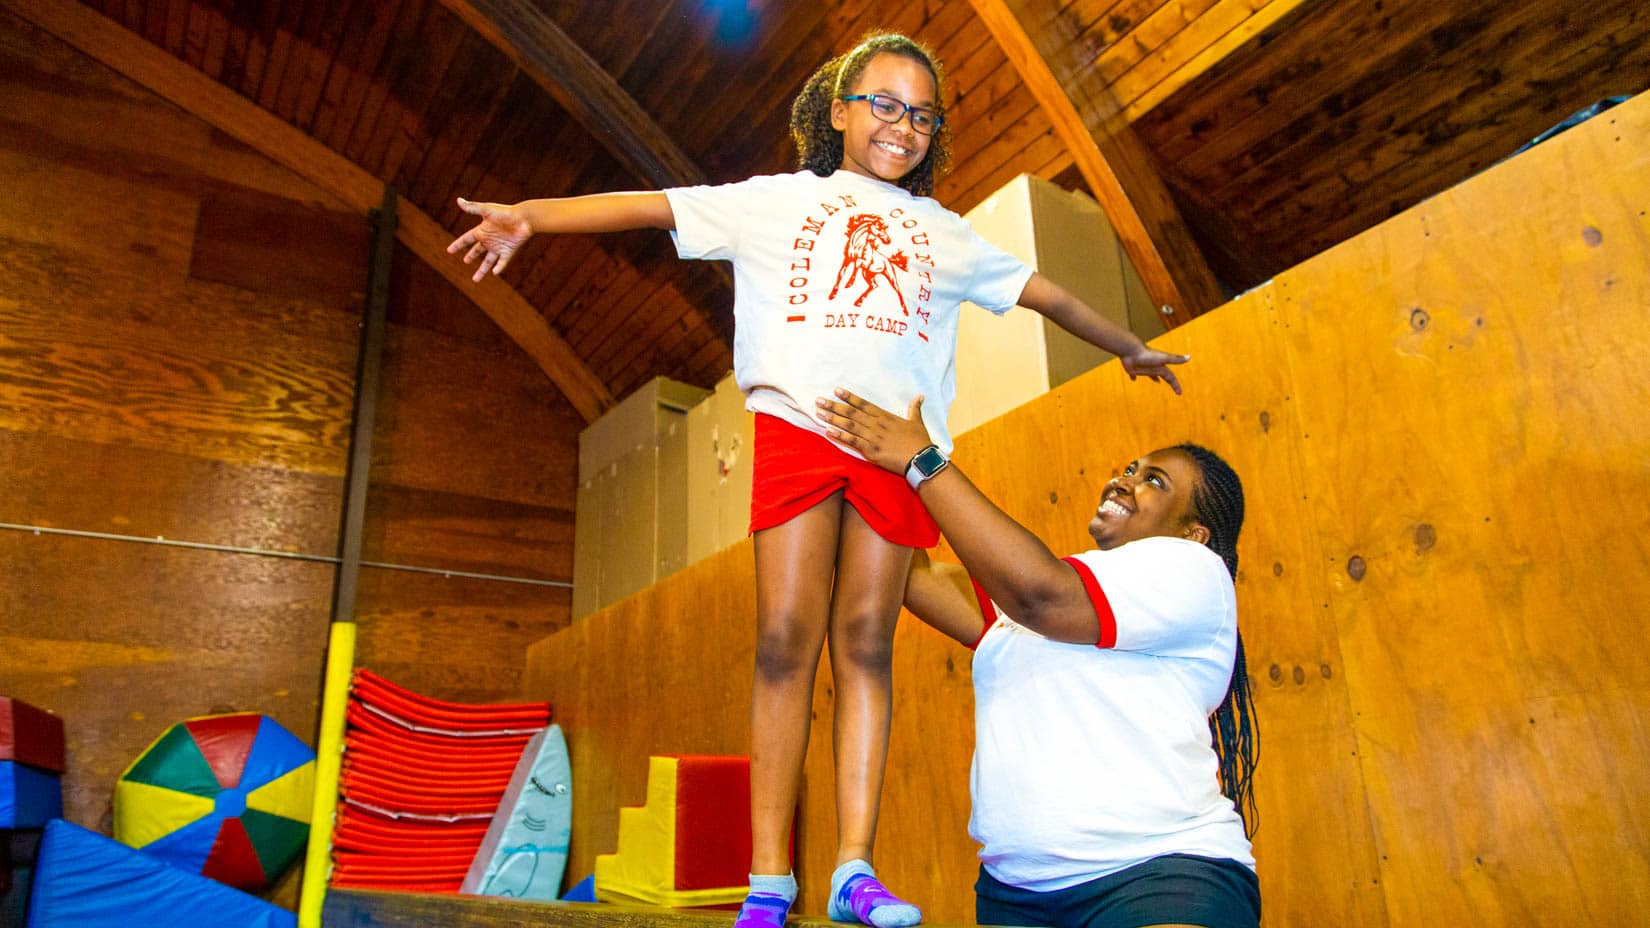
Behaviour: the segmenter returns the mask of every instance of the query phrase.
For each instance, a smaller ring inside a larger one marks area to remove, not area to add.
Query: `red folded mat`
[[[529,739],[549,724],[552,713],[547,703],[465,704],[439,700],[412,691],[359,667],[352,676],[334,840],[332,886],[457,893]]]

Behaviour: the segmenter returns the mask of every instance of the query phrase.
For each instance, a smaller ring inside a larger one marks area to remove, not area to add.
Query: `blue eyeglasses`
[[[839,98],[846,102],[862,100],[869,102],[873,116],[886,123],[897,124],[909,113],[911,127],[920,134],[932,136],[944,123],[944,118],[931,109],[912,106],[892,96],[874,93],[845,95]]]

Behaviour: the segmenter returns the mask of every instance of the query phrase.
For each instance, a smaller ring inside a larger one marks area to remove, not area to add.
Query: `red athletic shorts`
[[[797,427],[777,417],[760,413],[755,416],[752,501],[750,529],[752,533],[785,523],[841,489],[846,500],[882,538],[898,545],[927,549],[938,543],[939,528],[901,474],[895,474],[848,453],[818,433]]]

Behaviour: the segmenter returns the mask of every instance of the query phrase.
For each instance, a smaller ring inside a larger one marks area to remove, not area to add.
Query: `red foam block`
[[[66,769],[64,726],[60,718],[12,697],[0,696],[0,761],[11,760],[57,773],[63,773]]]

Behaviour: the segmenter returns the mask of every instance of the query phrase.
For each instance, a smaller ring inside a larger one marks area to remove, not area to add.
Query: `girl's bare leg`
[[[834,739],[839,843],[837,865],[856,859],[872,861],[888,747],[891,712],[893,639],[912,550],[881,538],[851,506],[843,505],[837,555],[838,579],[831,605],[829,634],[832,674],[836,693]]]
[[[880,538],[850,505],[843,507],[837,562],[838,571],[829,632],[832,671],[836,695],[834,736],[839,840],[837,865],[833,874],[828,914],[833,920],[868,924],[881,928],[905,928],[921,923],[921,910],[890,893],[877,878],[871,863],[888,749],[892,695],[892,646],[912,550]]]
[[[752,874],[786,874],[791,871],[789,843],[808,741],[815,674],[826,631],[843,501],[839,492],[786,523],[756,533],[757,637],[751,700],[751,776]]]

